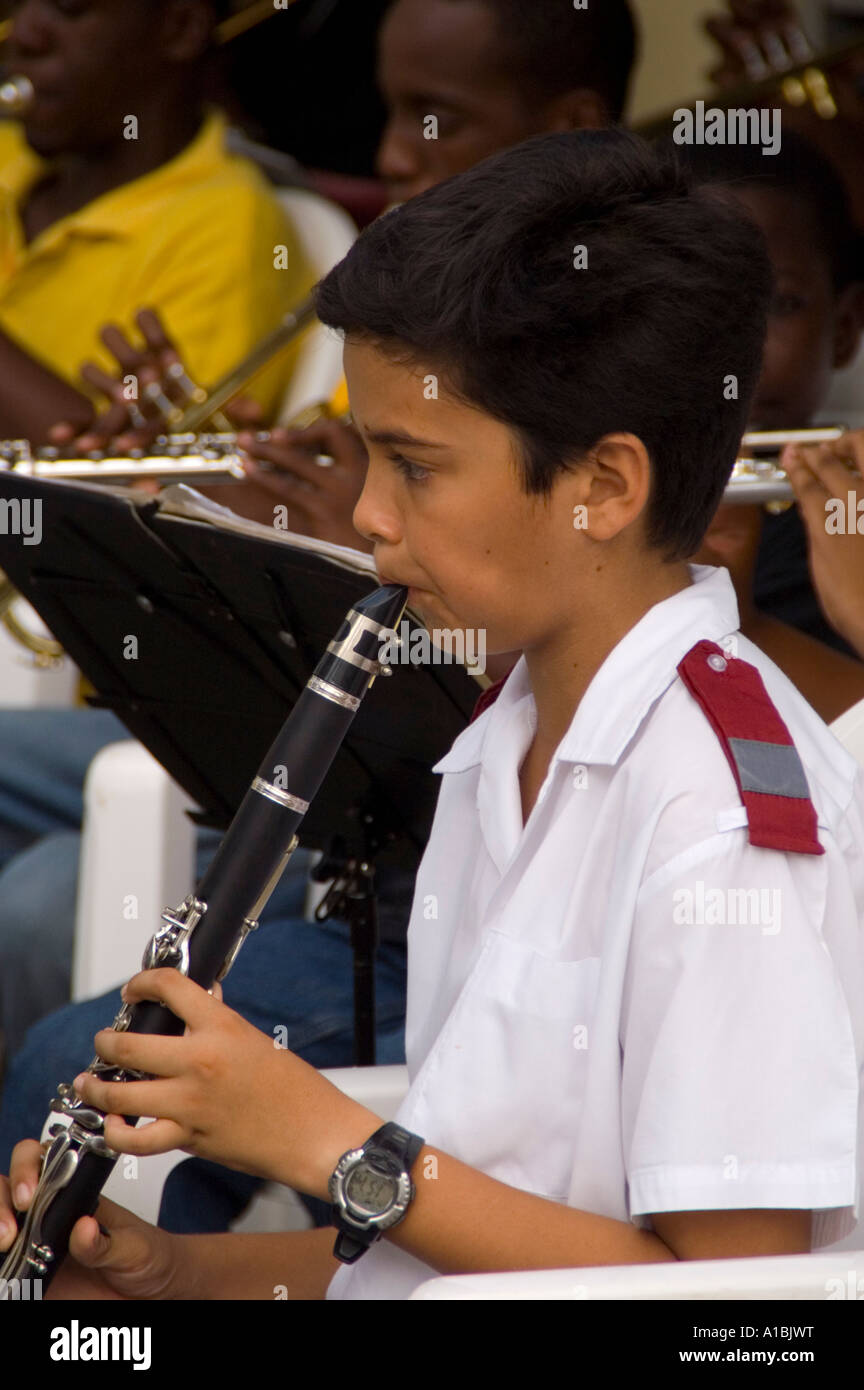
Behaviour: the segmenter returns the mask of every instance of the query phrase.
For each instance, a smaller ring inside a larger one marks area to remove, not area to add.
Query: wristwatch
[[[423,1139],[390,1121],[377,1130],[361,1148],[348,1151],[340,1159],[329,1181],[329,1190],[332,1201],[331,1220],[339,1231],[333,1252],[343,1263],[352,1264],[387,1230],[402,1220],[416,1192],[409,1173],[424,1143]]]

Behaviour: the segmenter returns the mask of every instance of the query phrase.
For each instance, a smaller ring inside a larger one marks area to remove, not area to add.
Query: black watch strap
[[[403,1171],[409,1173],[425,1142],[423,1138],[412,1133],[393,1122],[387,1122],[375,1132],[363,1146],[364,1151],[376,1150],[383,1151],[395,1160]],[[344,1263],[353,1264],[381,1236],[382,1231],[373,1227],[366,1231],[360,1231],[353,1227],[337,1205],[331,1207],[331,1218],[338,1231],[333,1253]]]
[[[399,1161],[405,1171],[409,1173],[423,1146],[424,1139],[406,1130],[394,1122],[388,1122],[376,1131],[363,1147],[382,1149]]]

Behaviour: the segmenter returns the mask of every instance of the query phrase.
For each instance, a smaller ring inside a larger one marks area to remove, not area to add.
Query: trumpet
[[[846,432],[843,426],[782,431],[755,431],[745,434],[742,441],[742,454],[737,458],[723,498],[726,503],[766,505],[783,509],[794,501],[794,494],[786,473],[776,464],[783,447],[792,444],[812,445],[835,441]]]
[[[708,100],[711,104],[727,109],[757,105],[762,99],[785,99],[790,105],[801,106],[809,102],[816,114],[825,120],[837,116],[837,106],[829,86],[833,69],[851,59],[857,58],[864,49],[864,41],[860,37],[814,53],[805,39],[798,54],[787,53],[785,61],[773,71],[765,71],[763,75],[743,81],[730,88],[713,90]],[[682,101],[673,109],[640,121],[633,126],[636,133],[650,140],[668,135],[680,108],[692,109],[695,103],[691,101]]]
[[[259,341],[241,362],[231,370],[207,392],[196,398],[176,422],[176,430],[180,432],[194,432],[214,417],[220,421],[221,407],[228,403],[274,356],[294,340],[316,316],[315,295],[309,295],[285,314],[279,324]]]
[[[31,104],[35,94],[32,82],[26,76],[16,75],[0,82],[0,116],[15,116],[25,113]]]

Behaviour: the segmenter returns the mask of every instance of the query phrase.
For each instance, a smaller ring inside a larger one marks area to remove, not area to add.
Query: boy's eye
[[[424,482],[430,475],[429,470],[410,461],[400,454],[391,452],[388,456],[407,480],[414,483]]]
[[[439,108],[435,113],[437,120],[437,133],[439,138],[446,139],[452,138],[461,132],[466,123],[464,115],[458,111]]]

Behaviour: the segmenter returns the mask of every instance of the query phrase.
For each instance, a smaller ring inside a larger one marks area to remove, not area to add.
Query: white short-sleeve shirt
[[[409,931],[407,1050],[411,1087],[396,1118],[429,1144],[505,1183],[589,1212],[645,1226],[656,1211],[758,1208],[813,1209],[813,1247],[833,1242],[852,1230],[857,1215],[864,1018],[864,774],[778,668],[739,633],[735,594],[726,571],[692,565],[692,586],[653,607],[615,647],[591,682],[555,755],[527,824],[522,823],[518,772],[535,730],[536,710],[524,661],[519,661],[494,705],[462,733],[437,768],[443,777],[432,834],[419,871]],[[680,659],[702,638],[716,641],[756,667],[799,752],[816,810],[823,855],[788,854],[750,846],[744,807],[720,741],[675,670]],[[329,1298],[404,1298],[435,1271],[384,1239],[331,1281]]]

